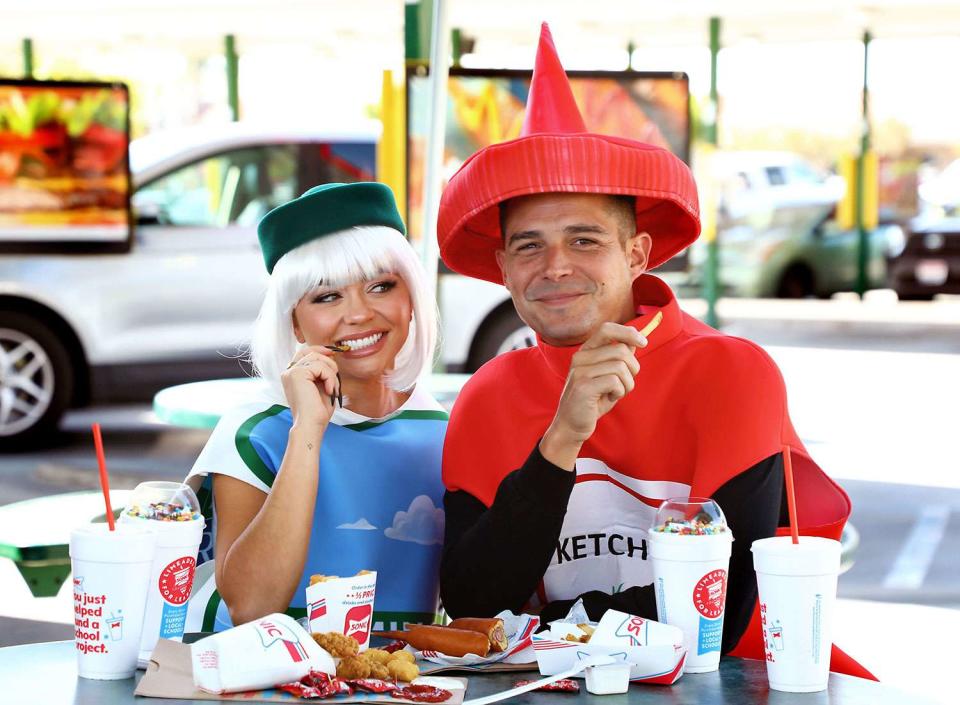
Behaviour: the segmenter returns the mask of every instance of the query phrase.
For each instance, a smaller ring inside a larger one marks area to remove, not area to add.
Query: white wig
[[[251,342],[251,359],[255,372],[282,394],[280,378],[296,351],[298,345],[293,326],[293,310],[301,299],[319,286],[340,287],[392,273],[402,278],[410,293],[413,314],[406,341],[396,356],[393,369],[385,377],[385,384],[398,391],[406,391],[413,387],[424,370],[432,363],[437,340],[437,306],[433,292],[428,291],[422,266],[412,247],[398,231],[389,227],[376,225],[354,227],[323,236],[290,250],[278,260],[270,277]]]

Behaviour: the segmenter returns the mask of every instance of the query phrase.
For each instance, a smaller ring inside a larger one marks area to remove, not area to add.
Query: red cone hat
[[[451,178],[441,197],[438,224],[438,237],[441,257],[453,271],[501,284],[502,279],[494,256],[502,241],[499,223],[499,203],[523,195],[564,192],[628,195],[636,198],[637,231],[650,233],[652,240],[649,268],[653,269],[690,245],[700,232],[696,186],[688,166],[668,150],[632,140],[587,132],[547,25],[543,24],[520,138],[489,146],[472,155]]]

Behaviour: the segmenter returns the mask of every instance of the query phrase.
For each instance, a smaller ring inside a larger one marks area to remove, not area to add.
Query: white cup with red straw
[[[71,532],[69,550],[73,572],[73,601],[75,620],[75,641],[79,677],[103,680],[131,678],[135,674],[150,574],[156,543],[156,532],[149,526],[115,524],[113,515],[101,433],[99,424],[93,424],[93,433],[99,468],[100,482],[104,497],[106,523],[94,523],[81,526]]]
[[[770,689],[788,692],[815,692],[827,689],[831,653],[833,616],[841,553],[841,542],[820,537],[800,536],[791,453],[789,446],[783,448],[784,468],[791,536],[780,536],[754,541],[751,548],[757,576],[761,619]]]

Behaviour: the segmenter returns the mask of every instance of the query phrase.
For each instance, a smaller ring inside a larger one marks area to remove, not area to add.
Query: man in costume
[[[647,273],[694,242],[700,229],[696,188],[688,167],[667,150],[626,139],[589,133],[584,126],[548,30],[543,26],[521,137],[477,151],[452,178],[442,195],[438,227],[441,257],[456,272],[506,285],[521,316],[538,334],[538,346],[501,355],[483,366],[463,389],[450,420],[444,450],[446,530],[440,580],[442,602],[451,615],[491,615],[503,610],[540,609],[543,621],[560,618],[579,597],[594,620],[609,607],[655,619],[656,609],[646,537],[659,504],[670,497],[713,497],[723,509],[735,539],[728,582],[722,652],[763,658],[762,638],[755,614],[756,586],[749,549],[754,540],[774,535],[782,524],[782,452],[790,448],[797,487],[799,523],[805,533],[838,538],[851,508],[846,494],[812,461],[789,421],[782,375],[763,350],[749,341],[723,335],[682,312],[668,286]],[[866,671],[835,650],[833,667],[867,677]]]

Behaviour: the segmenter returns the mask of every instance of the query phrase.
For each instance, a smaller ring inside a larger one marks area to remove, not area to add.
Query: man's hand
[[[647,345],[645,337],[637,330],[628,326],[607,322],[585,342],[573,358],[555,417],[540,443],[540,450],[545,459],[562,468],[572,471],[581,446],[593,433],[599,418],[608,412],[622,398],[635,388],[634,376],[639,372],[639,363],[635,357],[636,349]]]

